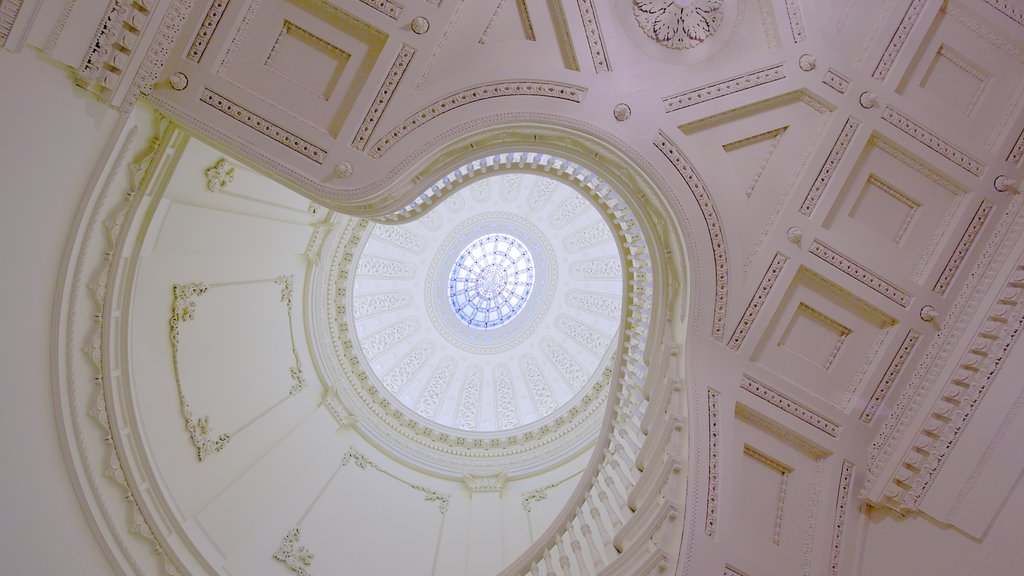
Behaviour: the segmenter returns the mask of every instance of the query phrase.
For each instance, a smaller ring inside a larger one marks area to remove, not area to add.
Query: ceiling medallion
[[[716,33],[723,20],[722,0],[633,0],[633,10],[637,23],[647,36],[668,48],[679,50],[693,48],[699,45]]]

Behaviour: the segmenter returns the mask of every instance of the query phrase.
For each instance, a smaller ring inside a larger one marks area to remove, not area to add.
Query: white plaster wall
[[[4,283],[2,303],[0,365],[4,367],[4,396],[0,406],[0,451],[4,463],[0,484],[0,574],[108,574],[113,572],[91,532],[77,500],[65,466],[55,418],[51,379],[51,349],[54,300],[68,234],[75,220],[80,199],[117,123],[117,115],[73,86],[66,72],[30,48],[16,54],[0,50],[0,137],[3,141],[0,150],[0,262]]]

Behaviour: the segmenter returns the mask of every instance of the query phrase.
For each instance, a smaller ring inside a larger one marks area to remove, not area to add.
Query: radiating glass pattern
[[[459,318],[469,326],[481,330],[491,329],[504,325],[515,317],[526,303],[533,288],[535,273],[533,258],[524,244],[508,234],[492,233],[478,238],[463,249],[454,263],[449,280],[449,298],[452,308]]]

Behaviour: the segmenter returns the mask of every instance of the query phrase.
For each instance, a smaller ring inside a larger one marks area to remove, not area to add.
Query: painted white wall
[[[31,48],[17,54],[0,50],[0,102],[4,108],[0,116],[0,172],[3,184],[0,196],[0,259],[4,277],[0,363],[4,368],[4,396],[0,406],[0,453],[5,463],[0,479],[0,572],[7,574],[108,574],[112,572],[81,510],[64,463],[53,404],[51,361],[54,299],[63,261],[66,240],[75,220],[81,198],[118,122],[117,114],[72,85],[65,71]]]

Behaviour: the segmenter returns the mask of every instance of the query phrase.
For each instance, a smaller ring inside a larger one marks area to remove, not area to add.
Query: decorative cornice
[[[293,133],[263,118],[230,100],[208,89],[204,89],[200,97],[201,101],[235,120],[252,128],[288,147],[318,164],[322,164],[327,155],[326,151],[301,138]]]
[[[920,336],[917,332],[910,330],[907,334],[868,401],[859,418],[864,422],[870,424],[899,376],[905,363],[911,354]]]
[[[195,63],[199,63],[226,10],[230,3],[230,0],[214,0],[207,11],[186,55],[187,59]]]
[[[1024,327],[1024,297],[1024,263],[1018,261],[994,303],[990,306],[967,351],[963,353],[956,368],[930,412],[913,436],[913,442],[904,452],[901,463],[888,481],[884,496],[889,506],[898,509],[917,509],[935,477],[967,426]]]
[[[945,293],[978,236],[994,206],[994,205],[986,200],[983,200],[967,228],[934,287],[932,291],[941,294]]]
[[[491,475],[475,475],[466,471],[463,476],[463,482],[471,493],[476,493],[495,492],[499,493],[503,490],[506,480],[504,472]]]
[[[840,94],[845,94],[851,82],[845,77],[833,69],[829,68],[823,78],[822,82]]]
[[[872,76],[875,80],[884,81],[926,4],[926,0],[912,0],[905,14],[880,60]]]
[[[792,399],[782,393],[772,389],[763,383],[745,374],[739,384],[742,389],[747,391],[822,431],[834,438],[838,436],[840,429],[838,424],[803,404]]]
[[[13,26],[23,5],[23,0],[0,0],[0,48],[3,48],[13,28]]]
[[[1013,4],[1010,0],[985,0],[985,2],[1011,19],[1018,24],[1024,26],[1024,10],[1018,6]]]
[[[662,99],[665,111],[669,113],[698,104],[786,78],[784,64],[777,64],[763,68],[669,96]]]
[[[810,253],[869,287],[883,296],[905,308],[910,304],[911,295],[878,276],[846,256],[816,240],[811,244]]]
[[[714,389],[708,388],[708,416],[709,468],[705,533],[710,538],[715,539],[717,531],[717,517],[719,498],[719,473],[720,417],[720,393]]]
[[[766,299],[788,259],[784,254],[777,253],[754,293],[743,316],[734,331],[727,346],[733,350],[738,351],[747,333],[753,324]]]
[[[890,107],[886,107],[882,115],[883,119],[913,138],[951,161],[975,176],[980,176],[985,167],[982,163],[962,151],[953,145],[922,126],[902,113]]]
[[[541,96],[580,104],[587,92],[585,88],[563,83],[543,81],[520,81],[518,82],[496,82],[481,84],[468,88],[434,102],[406,118],[402,123],[396,126],[374,144],[368,154],[372,158],[379,159],[399,141],[421,126],[450,111],[468,104],[498,97],[517,96]]]
[[[416,51],[410,46],[403,44],[373,102],[358,130],[352,142],[352,147],[360,151],[364,150],[376,126],[405,73]]]
[[[154,85],[160,78],[167,59],[174,47],[183,26],[192,8],[193,0],[174,0],[163,16],[156,34],[151,42],[143,60],[119,108],[122,114],[130,113],[138,97],[150,94]]]
[[[576,0],[580,11],[585,33],[595,69],[598,73],[612,71],[607,58],[607,53],[596,11],[593,0]]]
[[[846,122],[819,173],[800,208],[800,213],[808,216],[812,213],[825,189],[826,189],[835,170],[849,146],[861,122],[851,116]]]
[[[854,471],[854,464],[844,459],[841,472],[835,510],[835,520],[833,528],[832,543],[830,553],[829,576],[838,576],[840,569],[840,557],[842,542],[842,536],[845,524],[845,518]],[[862,547],[867,542],[861,542]]]
[[[658,137],[654,140],[654,144],[676,169],[687,185],[701,209],[709,232],[714,257],[716,274],[715,305],[714,318],[712,324],[712,337],[718,341],[724,340],[724,328],[728,296],[728,262],[725,238],[718,212],[706,186],[692,164],[665,132],[659,130]]]

